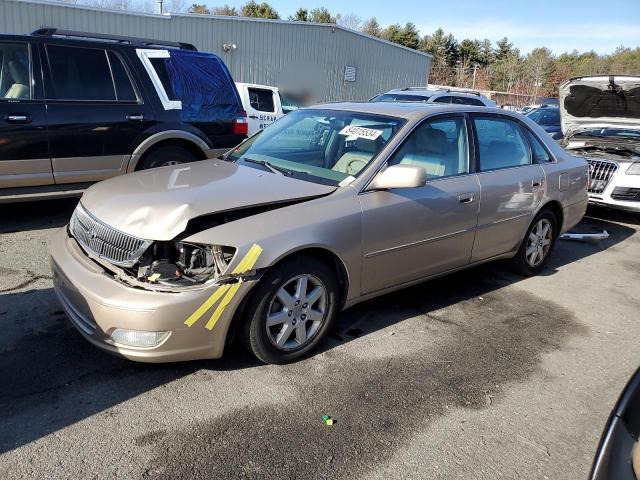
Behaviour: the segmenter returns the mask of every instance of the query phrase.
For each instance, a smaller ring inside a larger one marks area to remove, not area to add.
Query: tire
[[[532,222],[527,231],[517,254],[512,260],[513,267],[516,272],[526,276],[532,276],[538,274],[543,268],[554,248],[558,235],[557,219],[553,212],[545,209],[538,213]],[[544,230],[546,226],[550,227],[548,231]],[[537,245],[534,252],[532,248]]]
[[[336,315],[339,297],[336,276],[331,268],[315,258],[303,256],[287,260],[270,270],[255,288],[245,310],[243,329],[243,340],[246,347],[262,362],[272,364],[284,364],[300,359],[316,348],[330,330]],[[298,293],[296,289],[302,290],[303,277],[306,281],[306,292]],[[286,299],[284,293],[288,293],[290,298]],[[311,295],[322,295],[315,299]],[[269,316],[271,325],[267,326]]]
[[[146,155],[139,164],[137,170],[143,170],[165,166],[175,165],[199,160],[191,151],[179,146],[166,146],[153,151]]]

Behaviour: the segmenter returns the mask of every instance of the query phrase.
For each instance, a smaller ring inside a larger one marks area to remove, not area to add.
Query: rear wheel
[[[313,350],[322,340],[330,328],[336,314],[338,297],[337,281],[331,268],[316,259],[308,257],[298,257],[284,262],[267,273],[253,293],[245,314],[244,335],[245,344],[258,359],[266,363],[281,364],[297,360]]]
[[[199,160],[191,151],[179,146],[166,146],[153,151],[144,157],[138,166],[138,170],[142,170],[191,162]]]
[[[528,230],[517,254],[513,260],[514,267],[520,273],[529,276],[539,273],[542,269],[554,247],[557,236],[557,221],[555,216],[550,210],[543,210],[534,219]]]

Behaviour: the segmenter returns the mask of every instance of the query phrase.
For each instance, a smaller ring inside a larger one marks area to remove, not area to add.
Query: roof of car
[[[434,113],[463,112],[468,111],[486,113],[495,113],[504,115],[506,112],[501,109],[479,106],[432,103],[416,102],[337,102],[335,103],[327,103],[311,106],[305,108],[316,109],[340,110],[382,115],[411,119],[422,118],[427,114]]]
[[[393,89],[384,93],[389,94],[399,94],[411,96],[421,96],[446,95],[463,96],[473,98],[485,98],[475,93],[474,93],[444,89],[420,88],[417,88],[413,88]]]

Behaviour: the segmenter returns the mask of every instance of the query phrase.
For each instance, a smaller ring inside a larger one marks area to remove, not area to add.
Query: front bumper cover
[[[215,285],[205,288],[180,292],[162,292],[135,288],[120,282],[85,254],[73,238],[69,237],[65,227],[54,236],[51,246],[51,264],[54,281],[54,289],[71,322],[86,339],[94,345],[104,350],[136,361],[149,362],[167,362],[219,358],[223,354],[227,333],[235,312],[242,299],[250,289],[255,281],[242,282],[236,289],[235,295],[228,302],[211,330],[205,328],[209,314],[214,311],[207,312],[206,317],[189,326],[184,322],[219,290],[225,285]],[[170,331],[169,337],[159,345],[151,348],[141,348],[114,344],[109,335],[117,328],[153,331]]]

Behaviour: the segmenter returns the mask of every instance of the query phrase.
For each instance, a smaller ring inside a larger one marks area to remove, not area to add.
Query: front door
[[[155,122],[152,108],[144,102],[132,79],[130,72],[123,57],[115,51],[101,48],[87,48],[49,43],[45,47],[42,55],[48,68],[44,68],[50,142],[53,171],[56,183],[93,182],[126,172],[130,156],[145,137],[145,132]]]
[[[45,105],[41,93],[42,89],[41,78],[33,73],[39,71],[37,52],[32,49],[27,42],[0,42],[0,188],[47,185],[53,183],[53,178],[48,145]]]
[[[416,128],[403,143],[389,161],[388,165],[403,164],[423,167],[427,172],[427,183],[424,187],[365,192],[360,195],[363,217],[363,264],[362,287],[363,293],[368,293],[433,275],[465,265],[470,262],[478,213],[480,188],[477,175],[469,173],[469,156],[467,123],[463,115],[448,115],[428,119]]]
[[[479,261],[510,252],[519,246],[544,195],[545,187],[545,175],[540,165],[533,163],[531,149],[522,126],[514,120],[506,117],[484,116],[479,114],[473,116],[479,149],[478,156],[478,177],[480,182],[482,199],[478,222],[478,228],[473,250],[472,261]]]

